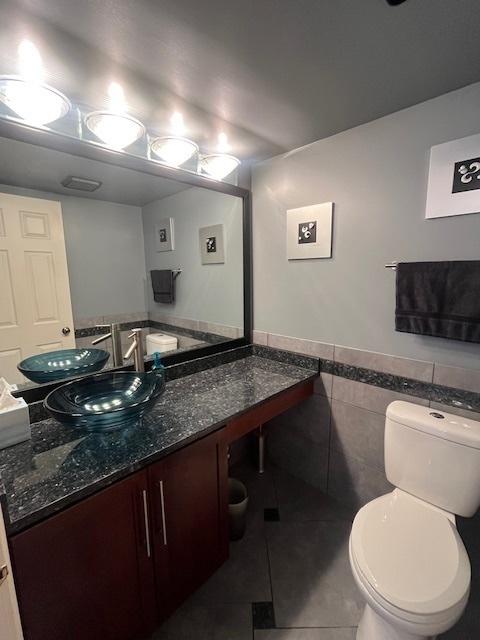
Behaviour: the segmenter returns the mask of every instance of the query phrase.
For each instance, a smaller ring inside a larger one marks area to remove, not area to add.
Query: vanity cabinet
[[[227,533],[220,514],[221,494],[227,480],[219,477],[226,464],[219,465],[219,456],[227,451],[214,433],[153,465],[14,536],[10,540],[25,640],[131,640],[148,636],[155,626],[215,571],[225,559],[226,542],[220,538]]]
[[[11,550],[25,640],[130,640],[141,637],[151,618],[151,591],[154,579],[152,563],[149,554],[145,506],[148,493],[147,472],[140,472],[90,497],[41,523],[11,538]]]

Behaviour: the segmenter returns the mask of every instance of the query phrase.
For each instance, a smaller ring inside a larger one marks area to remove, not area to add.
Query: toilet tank
[[[427,502],[451,513],[467,517],[472,516],[480,505],[480,422],[404,401],[395,401],[388,406],[386,415],[385,436],[385,467],[388,480],[395,486]]]

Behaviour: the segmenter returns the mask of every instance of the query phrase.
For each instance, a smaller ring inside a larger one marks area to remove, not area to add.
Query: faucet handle
[[[96,345],[106,340],[112,336],[111,332],[108,333],[97,338],[93,340],[91,344],[94,345]]]

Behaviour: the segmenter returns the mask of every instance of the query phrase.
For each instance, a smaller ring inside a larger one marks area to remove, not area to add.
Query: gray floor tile
[[[230,544],[230,556],[226,563],[194,594],[193,598],[196,604],[243,603],[248,603],[272,600],[271,592],[268,560],[266,543],[263,535],[251,535]]]
[[[272,468],[272,474],[274,479],[280,513],[281,522],[334,521],[353,521],[355,511],[342,505],[334,499],[310,485],[278,468]]]
[[[246,536],[248,537],[263,534],[264,524],[264,510],[267,508],[275,508],[278,506],[273,474],[270,468],[266,468],[264,474],[259,474],[256,466],[252,463],[244,463],[233,466],[230,471],[230,476],[241,480],[247,488],[249,499],[247,513],[247,521]]]
[[[179,609],[156,631],[150,640],[252,640],[252,625],[251,606],[247,604],[198,605],[188,601]]]
[[[260,630],[254,632],[254,640],[355,640],[356,628],[324,628],[322,629],[288,629]]]
[[[348,557],[348,539],[351,527],[350,522],[310,522],[306,523],[288,523],[272,524],[267,530],[267,536],[271,569],[274,606],[277,626],[281,628],[354,626],[358,623],[364,604],[355,586],[351,572]]]

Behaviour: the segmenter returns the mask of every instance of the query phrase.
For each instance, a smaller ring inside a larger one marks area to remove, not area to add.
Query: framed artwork
[[[167,218],[157,222],[155,225],[155,234],[156,250],[159,252],[170,251],[174,251],[174,222],[173,218]]]
[[[220,224],[199,228],[199,235],[201,259],[202,264],[220,264],[225,262],[224,240],[223,225]]]
[[[333,202],[325,203],[287,210],[287,260],[323,258],[331,258],[332,252]]]
[[[480,212],[480,133],[468,137],[431,147],[426,206],[426,218],[435,218],[468,214]]]

